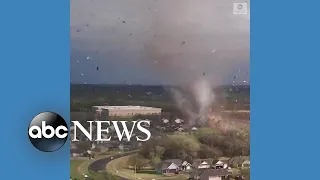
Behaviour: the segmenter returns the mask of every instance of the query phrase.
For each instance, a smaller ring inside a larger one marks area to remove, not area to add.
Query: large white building
[[[141,106],[93,106],[92,109],[93,114],[94,112],[94,116],[96,119],[100,119],[104,117],[114,116],[118,116],[122,117],[138,115],[160,115],[162,109],[160,108],[149,107]]]

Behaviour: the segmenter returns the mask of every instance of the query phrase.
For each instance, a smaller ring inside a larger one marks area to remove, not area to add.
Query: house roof
[[[183,161],[181,165],[186,166],[191,166],[191,164],[187,161]]]
[[[159,169],[164,170],[169,168],[169,166],[171,166],[173,164],[177,166],[178,168],[178,165],[172,162],[162,162],[160,163],[159,163],[156,165],[155,166],[156,169]]]
[[[245,162],[246,161],[250,161],[250,157],[248,156],[235,156],[237,157],[233,157],[228,160],[228,163],[231,164],[241,164]]]
[[[222,176],[232,175],[232,173],[225,169],[211,169],[213,170],[208,170],[196,171],[190,174],[190,178],[193,178],[195,176],[200,176],[200,180],[209,179],[209,177],[213,177]]]
[[[203,163],[204,162],[208,163],[210,165],[212,163],[212,159],[197,159],[193,161],[192,166],[196,167]]]
[[[212,163],[212,165],[214,165],[221,162],[223,164],[227,164],[229,162],[225,160],[213,160]]]
[[[183,162],[181,159],[170,159],[162,161],[162,162],[166,163],[171,163],[169,164],[173,163],[177,165],[177,166],[181,166]]]
[[[185,165],[192,165],[189,162],[181,160],[182,159],[166,159],[168,160],[163,160],[163,161],[155,165],[154,168],[158,169],[161,168],[163,170],[168,168],[172,163],[178,166]]]

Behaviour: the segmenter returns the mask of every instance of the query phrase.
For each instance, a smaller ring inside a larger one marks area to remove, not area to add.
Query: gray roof
[[[200,176],[200,180],[205,180],[209,179],[209,177],[225,176],[232,175],[232,173],[225,169],[210,169],[212,170],[208,170],[196,171],[190,174],[190,178],[193,178],[195,176]]]
[[[205,161],[206,162],[210,165],[212,164],[212,159],[208,158],[209,159],[197,159],[193,161],[192,166],[197,167],[198,166]]]
[[[217,163],[219,161],[223,162],[224,164],[228,164],[228,161],[226,160],[221,160],[218,159],[214,160],[210,163],[213,165]]]
[[[154,168],[158,168],[156,169],[161,168],[163,170],[168,168],[172,163],[176,164],[177,166],[181,166],[183,162],[182,160],[178,159],[167,159],[169,160],[165,160],[161,162],[154,166],[156,167]]]

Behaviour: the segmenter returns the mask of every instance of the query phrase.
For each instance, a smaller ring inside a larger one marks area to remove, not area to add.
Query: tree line
[[[225,132],[221,132],[210,128],[201,128],[193,134],[183,133],[178,132],[161,138],[155,137],[144,143],[139,152],[136,156],[131,156],[128,162],[128,165],[135,165],[138,170],[144,167],[149,166],[155,165],[166,159],[179,159],[186,160],[191,163],[192,163],[194,159],[202,158],[200,159],[209,158],[229,157],[236,156],[248,156],[250,153],[249,132],[240,131],[240,130],[235,131],[235,130]]]

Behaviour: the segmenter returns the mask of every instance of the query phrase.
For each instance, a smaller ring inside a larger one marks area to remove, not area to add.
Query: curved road
[[[104,158],[99,160],[95,161],[88,166],[88,170],[99,172],[100,171],[105,171],[106,165],[108,163],[112,160],[122,157],[130,155],[137,153],[136,151],[132,152],[129,152],[120,154],[112,155],[113,159],[111,159],[111,157]],[[117,176],[121,179],[119,180],[130,180],[122,177],[121,177]]]

